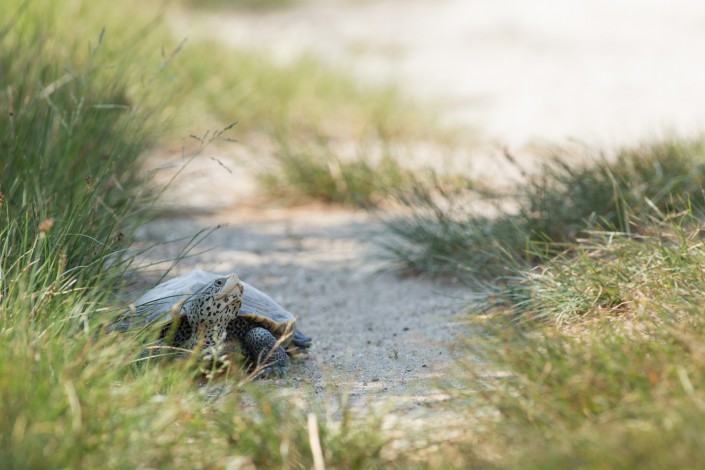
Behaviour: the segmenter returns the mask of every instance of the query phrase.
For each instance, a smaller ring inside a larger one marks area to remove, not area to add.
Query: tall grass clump
[[[57,5],[53,2],[3,2],[0,41],[0,110],[0,277],[0,394],[0,454],[6,468],[42,468],[58,466],[82,466],[89,459],[87,451],[100,445],[106,434],[94,433],[101,417],[90,416],[92,405],[108,399],[107,360],[98,361],[104,369],[87,363],[91,324],[116,290],[116,282],[124,267],[120,255],[130,234],[129,218],[143,203],[137,161],[153,130],[145,120],[149,113],[132,100],[139,97],[130,90],[133,69],[114,69],[115,63],[101,54],[105,34],[98,25],[91,34],[71,36],[61,29],[74,22],[75,4]]]
[[[509,286],[498,286],[487,306],[486,315],[474,322],[485,334],[469,341],[473,352],[488,361],[482,366],[502,372],[491,376],[468,369],[473,386],[473,409],[488,407],[498,412],[486,421],[492,448],[502,450],[488,461],[496,468],[693,468],[705,457],[704,421],[705,417],[705,364],[702,345],[705,341],[705,326],[701,298],[705,283],[702,268],[704,257],[700,220],[688,213],[673,217],[659,217],[641,225],[643,229],[638,238],[620,233],[594,233],[567,253],[552,259]]]
[[[620,150],[614,158],[608,159],[600,155],[588,163],[570,165],[565,157],[555,156],[547,161],[535,172],[525,175],[525,180],[507,195],[485,190],[461,195],[421,191],[400,200],[412,210],[410,214],[388,220],[386,224],[394,237],[394,241],[385,243],[391,257],[404,269],[416,272],[461,273],[493,277],[506,275],[542,260],[560,251],[590,230],[610,230],[628,233],[635,230],[631,215],[653,210],[665,213],[687,209],[699,214],[705,207],[702,185],[705,181],[705,138],[666,140]],[[485,206],[482,214],[473,209],[477,204]]]
[[[306,145],[301,144],[291,147],[288,142],[280,141],[280,148],[275,158],[278,165],[276,171],[269,169],[260,172],[258,176],[260,183],[270,195],[287,201],[312,200],[370,208],[375,206],[394,193],[421,183],[422,175],[402,166],[398,159],[389,152],[378,158],[371,158],[363,154],[347,158],[341,158],[333,151],[327,141]]]
[[[132,89],[136,68],[114,69],[120,65],[102,53],[106,30],[96,25],[92,35],[65,38],[59,30],[70,21],[71,4],[63,11],[52,2],[4,2],[0,57],[0,74],[4,86],[0,93],[0,105],[4,111],[0,117],[0,170],[0,190],[2,194],[2,262],[3,300],[6,305],[20,299],[34,304],[45,296],[31,290],[69,281],[79,286],[107,277],[105,266],[110,257],[117,264],[123,241],[129,231],[126,219],[145,201],[140,179],[138,159],[156,129],[148,120],[153,111],[137,102],[141,96]]]

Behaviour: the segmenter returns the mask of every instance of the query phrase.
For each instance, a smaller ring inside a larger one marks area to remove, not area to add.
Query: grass
[[[423,178],[420,172],[404,168],[391,153],[386,153],[379,158],[372,158],[364,154],[349,158],[341,158],[332,151],[330,145],[326,141],[306,146],[299,145],[292,148],[285,142],[280,142],[280,149],[275,158],[278,164],[278,171],[264,170],[258,176],[259,182],[268,193],[280,199],[294,202],[305,199],[370,208],[389,198],[391,193],[420,184]]]
[[[490,379],[468,372],[480,386],[474,399],[500,412],[490,425],[491,445],[507,452],[491,463],[498,468],[696,468],[705,453],[703,434],[705,370],[702,354],[705,326],[699,299],[705,285],[702,272],[703,252],[699,220],[688,214],[650,224],[648,231],[638,238],[615,234],[597,233],[574,248],[574,252],[553,258],[539,270],[527,273],[518,283],[496,290],[488,315],[476,322],[487,334],[472,345],[472,350],[487,359],[489,367],[504,371],[504,377]]]
[[[296,4],[298,0],[179,0],[186,6],[195,9],[210,9],[219,10],[236,9],[243,10],[264,11],[289,7]]]
[[[565,158],[553,156],[535,173],[508,195],[475,189],[470,191],[474,204],[467,204],[467,192],[428,191],[425,187],[399,200],[412,210],[410,214],[388,219],[386,224],[395,239],[383,242],[391,257],[402,269],[414,272],[428,272],[434,274],[462,273],[472,277],[493,277],[509,275],[517,269],[528,267],[560,251],[591,230],[609,230],[628,233],[635,230],[630,215],[652,210],[663,213],[688,209],[698,213],[705,208],[702,186],[705,181],[705,165],[702,158],[705,151],[705,139],[699,137],[690,139],[669,139],[620,150],[612,160],[597,154],[589,164],[568,165]],[[492,209],[479,213],[472,208],[479,204]]]
[[[146,196],[141,189],[137,159],[157,129],[159,119],[147,124],[154,111],[148,106],[141,107],[132,103],[140,95],[130,93],[127,86],[136,70],[128,67],[118,72],[109,68],[111,61],[103,55],[102,33],[99,29],[84,54],[71,55],[65,45],[54,42],[52,25],[40,26],[39,16],[42,6],[51,13],[51,6],[34,3],[23,10],[14,9],[21,14],[3,28],[0,64],[4,88],[0,94],[0,103],[8,112],[0,117],[2,125],[2,155],[0,189],[3,195],[4,277],[23,276],[27,266],[59,272],[80,266],[72,276],[79,276],[81,280],[101,273],[108,257],[120,252],[126,229],[125,218],[140,207]]]
[[[187,108],[190,119],[206,122],[212,127],[238,120],[240,132],[245,135],[252,133],[267,136],[277,142],[284,141],[291,145],[302,142],[320,142],[320,138],[360,140],[376,138],[395,139],[414,135],[419,137],[434,135],[431,116],[405,99],[399,90],[392,86],[369,86],[358,82],[352,73],[336,69],[306,54],[281,65],[267,59],[266,51],[252,51],[227,48],[215,41],[205,39],[187,43],[178,57],[179,82],[172,85],[180,97],[173,105]],[[213,61],[210,57],[227,57],[227,60]]]

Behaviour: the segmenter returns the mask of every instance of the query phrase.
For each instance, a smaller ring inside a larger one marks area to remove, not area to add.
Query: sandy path
[[[305,394],[313,394],[322,402],[333,403],[346,394],[353,405],[367,406],[375,404],[405,412],[432,409],[447,397],[437,389],[445,370],[452,365],[453,345],[458,331],[457,316],[467,308],[469,291],[453,281],[435,282],[418,278],[402,278],[387,270],[379,249],[371,238],[383,228],[366,212],[323,206],[283,208],[252,206],[245,202],[230,207],[213,205],[187,197],[197,188],[209,188],[214,192],[233,184],[235,176],[218,171],[220,164],[205,157],[191,163],[183,184],[177,184],[167,197],[174,203],[174,215],[146,226],[140,233],[141,240],[166,242],[144,259],[148,262],[177,258],[184,242],[174,242],[207,227],[221,226],[204,240],[196,250],[205,252],[183,260],[171,271],[170,276],[185,273],[195,268],[221,273],[237,272],[241,278],[264,290],[298,317],[303,331],[315,339],[309,355],[303,356],[286,379],[277,382],[277,386],[299,388]],[[160,275],[168,263],[150,268],[153,273]]]
[[[705,2],[693,1],[658,2],[629,0],[621,2],[571,0],[563,2],[509,0],[503,3],[466,0],[384,0],[369,2],[307,1],[295,9],[261,15],[181,15],[173,18],[176,29],[188,36],[211,35],[233,46],[262,46],[284,61],[306,50],[353,68],[368,80],[397,78],[419,97],[441,103],[449,120],[479,128],[486,141],[521,146],[533,139],[561,140],[569,137],[608,143],[632,141],[666,125],[682,132],[705,120],[705,61],[696,58],[705,50]],[[465,310],[470,292],[458,285],[403,278],[379,270],[385,266],[368,235],[380,227],[365,213],[329,207],[310,207],[284,210],[255,204],[248,175],[228,173],[208,156],[217,152],[207,151],[167,197],[180,215],[161,220],[143,229],[141,238],[167,241],[189,235],[205,227],[227,223],[204,242],[202,248],[214,247],[213,251],[182,261],[172,274],[180,274],[195,267],[216,272],[238,272],[242,278],[263,289],[300,317],[301,327],[315,339],[311,354],[293,371],[287,385],[313,393],[324,401],[346,391],[359,403],[387,402],[400,411],[439,409],[444,396],[428,385],[452,365],[452,348],[458,329],[454,321]],[[167,245],[151,256],[167,258],[177,255],[176,246]]]

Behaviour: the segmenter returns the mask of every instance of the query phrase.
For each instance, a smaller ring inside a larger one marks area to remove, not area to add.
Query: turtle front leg
[[[249,330],[244,336],[242,340],[242,353],[256,366],[262,364],[268,367],[272,367],[278,371],[283,372],[287,370],[289,366],[289,358],[286,352],[281,346],[276,344],[277,340],[266,328],[256,327]]]

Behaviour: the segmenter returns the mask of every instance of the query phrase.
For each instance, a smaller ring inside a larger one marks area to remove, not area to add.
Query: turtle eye
[[[215,281],[215,285],[218,287],[222,287],[224,285],[225,281],[222,279],[218,279]]]

